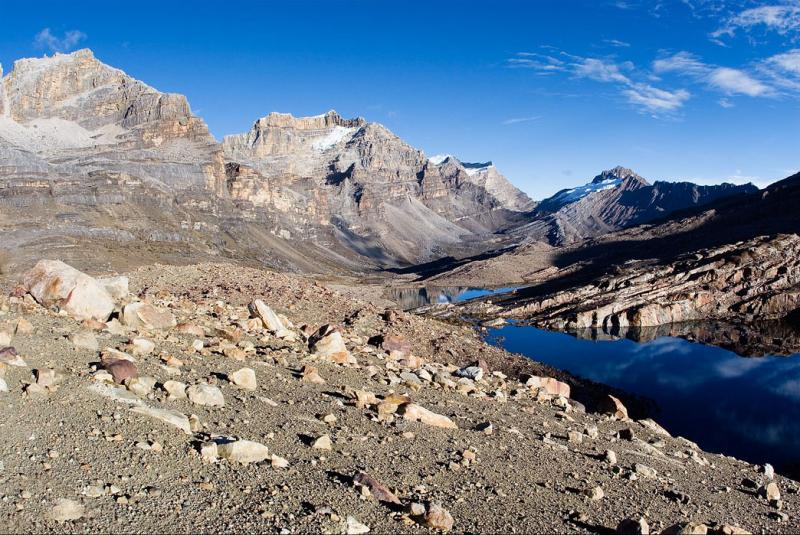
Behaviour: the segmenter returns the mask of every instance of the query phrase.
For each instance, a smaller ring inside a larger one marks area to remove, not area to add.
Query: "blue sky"
[[[186,94],[195,112],[205,118],[216,137],[247,130],[255,119],[273,110],[311,116],[333,108],[346,116],[362,116],[381,123],[430,155],[449,152],[466,161],[492,161],[517,185],[537,199],[586,181],[600,171],[618,164],[628,166],[650,179],[689,179],[704,183],[754,181],[760,186],[800,170],[800,0],[768,2],[699,0],[492,1],[389,1],[179,2],[36,2],[34,6],[3,0],[0,61],[8,72],[14,59],[90,47],[100,59],[162,90]]]

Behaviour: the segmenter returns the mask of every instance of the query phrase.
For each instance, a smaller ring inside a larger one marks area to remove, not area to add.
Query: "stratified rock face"
[[[713,186],[702,186],[687,182],[656,182],[651,185],[643,178],[629,169],[620,166],[603,172],[586,185],[561,191],[540,203],[533,215],[533,221],[514,232],[530,240],[545,241],[553,245],[562,245],[660,219],[687,208],[705,205],[724,198],[756,192],[757,188],[751,184],[740,186],[725,184]]]
[[[519,213],[533,206],[529,198],[514,187],[491,166],[481,169],[471,169],[452,158],[441,160],[429,159],[379,124],[365,122],[362,118],[346,119],[331,111],[323,115],[299,118],[286,114],[273,113],[256,121],[248,133],[226,137],[223,144],[229,164],[228,184],[233,198],[288,215],[297,214],[336,229],[341,239],[355,249],[367,250],[377,245],[384,254],[408,260],[431,257],[440,246],[488,234],[519,218]]]
[[[772,238],[763,237],[687,254],[669,263],[659,264],[652,261],[641,261],[620,266],[614,274],[601,277],[589,284],[515,303],[505,310],[504,315],[530,319],[538,324],[575,330],[593,328],[611,332],[636,327],[647,327],[698,320],[732,320],[745,321],[781,319],[800,309],[800,235],[788,234]]]
[[[88,49],[69,54],[57,54],[52,57],[18,60],[9,74],[2,79],[3,109],[0,115],[0,138],[4,147],[29,152],[69,173],[99,171],[125,173],[155,184],[177,189],[207,189],[221,192],[225,184],[221,151],[202,120],[193,115],[184,96],[162,93],[97,60]]]

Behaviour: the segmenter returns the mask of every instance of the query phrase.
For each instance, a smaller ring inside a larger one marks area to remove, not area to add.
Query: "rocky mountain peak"
[[[637,182],[643,185],[649,185],[646,179],[645,179],[630,169],[621,166],[617,166],[613,168],[602,172],[593,179],[591,183],[593,184],[610,183],[616,181],[626,181]]]
[[[364,126],[366,123],[365,119],[359,117],[351,119],[345,119],[334,110],[330,110],[324,114],[306,117],[295,117],[289,113],[272,112],[256,121],[254,128],[259,128],[261,129],[269,127],[286,128],[292,128],[300,130],[316,130],[337,127],[351,128]]]

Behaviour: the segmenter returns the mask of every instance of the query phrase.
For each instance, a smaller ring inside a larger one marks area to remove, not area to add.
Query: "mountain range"
[[[155,260],[179,262],[222,257],[300,271],[358,271],[414,264],[443,257],[475,254],[517,243],[544,241],[557,246],[661,218],[689,207],[755,191],[754,186],[699,186],[689,183],[649,182],[621,166],[602,173],[585,186],[562,191],[537,204],[515,187],[490,163],[466,163],[450,155],[429,157],[377,123],[360,118],[347,119],[332,111],[311,118],[273,112],[255,121],[249,131],[217,141],[183,95],[163,93],[98,60],[89,49],[72,53],[17,61],[0,85],[0,219],[7,265],[22,265],[49,250],[80,265],[83,257],[105,251],[120,266]]]

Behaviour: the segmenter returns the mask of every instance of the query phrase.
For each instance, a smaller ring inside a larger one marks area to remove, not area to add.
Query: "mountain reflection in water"
[[[483,296],[492,295],[515,291],[515,287],[508,287],[493,289],[466,287],[416,287],[414,288],[391,288],[387,290],[389,297],[397,303],[404,310],[410,310],[424,306],[436,304],[456,303]]]
[[[782,352],[797,346],[798,332],[792,325],[776,323],[763,325],[764,331],[752,327],[733,327],[720,323],[694,323],[628,331],[614,335],[596,331],[568,334],[547,331],[528,326],[514,325],[489,329],[486,341],[505,349],[570,372],[654,400],[660,411],[654,418],[674,435],[680,435],[696,442],[707,451],[726,454],[755,463],[772,463],[782,473],[791,477],[800,477],[800,353],[789,356],[770,356],[771,348],[778,348]],[[739,355],[768,355],[757,358],[743,358]],[[738,351],[706,345],[711,343]]]

